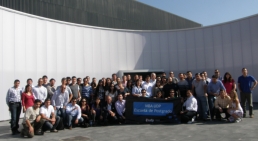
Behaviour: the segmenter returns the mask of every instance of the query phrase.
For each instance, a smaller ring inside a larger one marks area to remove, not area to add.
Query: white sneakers
[[[192,124],[195,120],[196,116],[194,116],[191,121],[188,121],[188,124]]]

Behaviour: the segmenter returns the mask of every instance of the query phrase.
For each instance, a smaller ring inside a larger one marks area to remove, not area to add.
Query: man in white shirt
[[[42,135],[45,133],[41,131],[40,131],[43,124],[44,124],[44,120],[42,120],[40,115],[39,114],[39,110],[41,103],[41,101],[37,99],[34,101],[34,105],[26,110],[22,125],[23,125],[24,129],[22,129],[21,134],[22,137],[26,136],[30,138],[31,138],[35,135]]]
[[[75,103],[77,103],[77,99],[76,98],[72,98],[72,103],[69,103],[66,107],[66,124],[71,131],[73,123],[75,125],[77,125],[83,123],[83,118],[81,116],[81,109],[79,105],[77,104]]]
[[[151,82],[154,86],[156,83],[156,74],[155,73],[151,73],[151,77],[150,84]]]
[[[52,102],[53,108],[54,106],[55,113],[56,115],[62,117],[64,120],[65,116],[66,118],[65,113],[66,106],[69,102],[69,93],[66,88],[67,87],[69,86],[63,85],[59,88],[59,89],[55,91],[55,93],[52,98],[51,100]]]
[[[194,120],[195,114],[196,116],[198,106],[197,105],[197,101],[193,96],[190,90],[188,90],[187,93],[187,100],[184,102],[183,107],[185,107],[186,110],[180,112],[181,116],[181,122],[184,123],[192,123]]]
[[[118,100],[116,101],[115,106],[118,116],[119,124],[126,122],[125,121],[125,105],[126,101],[124,100],[123,99],[123,95],[121,94],[118,95]]]
[[[33,90],[34,98],[37,99],[41,100],[42,104],[44,102],[47,97],[47,90],[43,85],[43,80],[44,79],[40,78],[38,80],[38,85],[33,88]]]
[[[49,132],[59,132],[56,129],[57,125],[58,126],[60,119],[60,117],[59,116],[55,116],[55,114],[54,109],[52,105],[50,105],[51,100],[50,99],[46,99],[44,104],[45,105],[40,108],[40,112],[41,118],[45,121],[42,128],[43,132],[49,130],[51,131]]]
[[[150,76],[147,75],[146,78],[146,82],[143,84],[142,88],[146,90],[146,97],[150,97],[148,98],[152,97],[153,83],[150,83]]]

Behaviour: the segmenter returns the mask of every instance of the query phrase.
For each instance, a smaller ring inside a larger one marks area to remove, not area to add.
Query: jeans
[[[14,131],[18,130],[19,126],[19,121],[21,110],[21,103],[19,102],[15,102],[11,103],[10,101],[9,106],[9,107],[11,115],[11,122],[10,120],[11,126],[11,130]]]
[[[200,117],[200,118],[205,119],[207,119],[207,100],[205,96],[196,96],[198,107],[198,111],[197,111]]]
[[[23,124],[24,129],[23,130],[22,132],[25,133],[23,134],[31,138],[34,136],[34,133],[38,132],[42,127],[45,121],[41,119],[39,122],[36,122],[36,120],[31,123],[32,127],[33,125],[34,131],[35,132],[30,133],[29,131],[29,127],[25,124]]]
[[[60,121],[60,117],[58,116],[55,117],[56,119],[54,126],[50,121],[44,121],[44,123],[42,129],[43,131],[52,130],[56,129],[56,128],[58,125]]]
[[[63,118],[63,121],[65,121],[66,116],[66,112],[64,108],[56,108],[55,115]]]
[[[221,113],[224,113],[225,113],[226,117],[224,118],[228,119],[230,116],[228,112],[228,108],[224,108],[223,107],[222,112],[218,111],[220,110],[216,108],[216,118],[217,120],[221,120],[222,116],[221,118]]]
[[[214,119],[214,114],[215,116],[214,110],[215,112],[215,108],[214,105],[215,107],[214,101],[215,103],[215,97],[210,95],[208,95],[208,99],[210,114],[211,114],[210,117],[212,119]]]
[[[253,106],[252,93],[245,93],[241,92],[240,94],[241,100],[241,105],[243,109],[244,115],[246,114],[246,100],[248,102],[249,106],[249,115],[253,115]]]
[[[77,118],[77,115],[73,116],[71,114],[67,114],[66,117],[66,124],[68,127],[72,126],[72,122],[73,124]],[[84,120],[81,116],[79,120],[78,118],[78,124],[83,123]]]

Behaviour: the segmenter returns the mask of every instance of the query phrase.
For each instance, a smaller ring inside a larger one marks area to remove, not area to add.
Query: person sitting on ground
[[[126,101],[124,100],[123,99],[123,95],[120,93],[118,96],[118,100],[116,101],[115,106],[116,109],[119,122],[119,124],[124,123],[125,123],[125,105]]]
[[[192,123],[194,120],[194,118],[197,112],[198,104],[197,106],[197,101],[193,96],[191,92],[191,90],[187,90],[187,100],[184,102],[183,107],[185,107],[186,110],[185,111],[181,111],[180,114],[182,115],[181,118],[181,122],[184,123]]]
[[[75,126],[81,124],[83,121],[83,119],[81,115],[81,109],[79,105],[77,104],[75,103],[77,103],[77,99],[76,98],[72,98],[72,103],[67,104],[66,109],[66,126],[71,130],[73,126],[74,123]]]
[[[58,130],[56,130],[56,128],[58,125],[60,121],[60,117],[59,116],[55,116],[55,112],[54,109],[52,105],[50,105],[51,100],[48,97],[45,101],[44,105],[40,108],[40,113],[41,117],[44,121],[44,123],[42,128],[43,132],[48,131],[46,130],[50,130],[50,132],[58,132]]]
[[[42,135],[45,133],[41,131],[40,131],[42,126],[44,122],[44,120],[42,120],[40,115],[39,114],[39,109],[41,104],[41,100],[36,99],[33,106],[27,108],[25,114],[22,125],[23,125],[24,129],[22,129],[21,134],[22,137],[26,136],[30,138],[34,137],[34,133],[36,135]]]
[[[165,98],[165,100],[177,98],[175,97],[175,93],[174,89],[171,89],[169,93],[169,97]]]
[[[104,124],[107,125],[109,123],[116,123],[117,121],[116,111],[115,104],[112,103],[112,99],[109,95],[107,98],[107,100],[103,108],[104,114],[103,112],[103,116]]]
[[[243,114],[243,110],[240,104],[237,93],[236,91],[231,91],[230,95],[231,99],[231,104],[229,110],[228,108],[228,113],[231,115],[228,120],[231,122],[238,122],[242,121]]]
[[[97,97],[95,101],[92,105],[91,109],[91,113],[93,122],[92,124],[94,125],[97,123],[95,122],[101,123],[103,119],[102,113],[103,111],[102,106],[100,102],[100,99],[98,98]]]
[[[92,115],[90,114],[91,110],[90,112],[90,107],[87,103],[87,99],[86,98],[82,98],[80,104],[81,111],[81,115],[83,119],[82,127],[83,126],[84,127],[88,127],[91,119],[93,118],[89,115]]]
[[[157,99],[163,99],[162,96],[162,92],[160,91],[158,91],[155,97],[152,98]]]
[[[215,102],[216,114],[216,119],[220,121],[222,117],[221,118],[221,113],[225,113],[226,115],[226,117],[224,118],[228,119],[230,115],[229,115],[227,111],[228,111],[229,105],[231,104],[231,100],[229,96],[227,96],[226,92],[224,90],[220,90],[220,95],[216,98]]]

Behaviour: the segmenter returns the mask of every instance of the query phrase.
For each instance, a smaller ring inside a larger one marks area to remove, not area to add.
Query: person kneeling
[[[72,98],[72,103],[69,103],[66,107],[66,124],[71,131],[73,123],[75,125],[81,124],[83,122],[83,118],[81,116],[81,109],[79,105],[75,103],[77,103],[77,102],[76,98]]]
[[[115,106],[118,116],[119,122],[119,124],[124,123],[125,123],[125,105],[126,101],[124,100],[123,99],[123,95],[121,94],[118,95],[118,100],[116,101]]]
[[[189,123],[189,124],[193,122],[194,120],[195,114],[196,116],[198,106],[197,105],[197,101],[193,96],[190,90],[188,90],[187,93],[187,99],[184,103],[183,106],[187,108],[185,109],[187,110],[183,111],[180,112],[181,116],[181,122],[184,123]]]
[[[228,108],[231,102],[231,100],[229,96],[227,96],[224,90],[220,90],[220,95],[216,98],[215,102],[216,114],[216,119],[220,121],[222,117],[221,118],[221,113],[225,113],[226,115],[226,117],[224,118],[228,119],[230,115],[229,115],[227,111],[228,111]]]
[[[242,121],[243,114],[243,110],[240,104],[237,93],[236,91],[231,91],[230,98],[231,96],[231,105],[229,109],[228,108],[228,113],[231,115],[228,120],[231,122],[237,122],[237,123],[241,121]]]
[[[108,122],[115,123],[117,122],[116,111],[114,104],[112,102],[112,98],[109,96],[107,96],[107,100],[106,103],[103,108],[104,113],[102,114],[104,114],[103,119],[105,124],[106,124],[107,126]]]
[[[44,122],[39,114],[39,108],[41,104],[41,101],[37,99],[36,99],[33,106],[28,108],[27,109],[25,113],[25,114],[22,125],[23,125],[24,129],[21,131],[21,135],[22,137],[26,136],[30,138],[34,137],[34,133],[36,135],[42,135],[45,133],[41,131],[40,131],[42,126]]]
[[[43,132],[48,131],[46,130],[50,130],[50,132],[58,132],[58,130],[56,130],[56,128],[58,125],[60,121],[60,117],[59,116],[55,116],[55,114],[54,107],[51,105],[50,104],[51,101],[48,97],[45,101],[44,106],[43,106],[40,108],[40,112],[41,116],[44,121],[43,127],[42,128]]]

